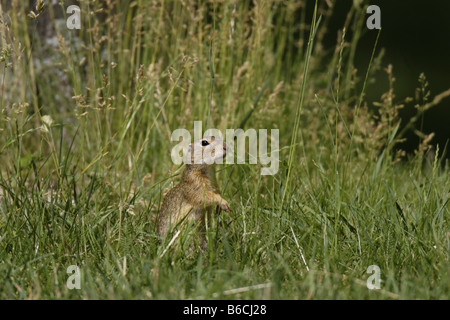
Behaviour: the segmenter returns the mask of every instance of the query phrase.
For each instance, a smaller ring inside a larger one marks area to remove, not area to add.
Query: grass
[[[445,92],[431,99],[423,75],[418,83],[422,96],[401,101],[395,97],[393,67],[384,65],[382,48],[375,48],[364,72],[354,70],[353,59],[359,38],[364,35],[365,8],[352,7],[333,49],[321,45],[334,9],[319,1],[315,17],[309,13],[315,1],[280,2],[276,1],[255,2],[161,1],[81,2],[82,30],[69,30],[64,26],[67,15],[60,5],[33,8],[18,0],[0,7],[1,75],[0,165],[0,299],[449,299],[449,164],[442,156],[445,146],[431,147],[432,136],[418,131],[416,125],[421,115],[449,94]],[[234,213],[216,216],[208,233],[209,252],[188,254],[183,248],[193,233],[183,229],[173,243],[158,244],[155,222],[163,196],[178,179],[183,168],[170,162],[171,132],[178,128],[193,129],[193,120],[203,120],[204,128],[280,129],[280,171],[274,176],[260,176],[260,165],[219,165],[218,178],[224,198],[230,202]],[[406,130],[416,130],[423,138],[414,155],[407,156],[396,147]],[[381,290],[368,290],[366,282],[370,265],[381,267]],[[81,272],[81,290],[67,289],[68,266],[79,265]],[[387,91],[373,107],[364,98],[364,93],[381,84]],[[401,125],[398,109],[416,106],[418,116]],[[375,75],[386,74],[386,83],[374,83]],[[26,16],[31,9],[36,18]]]

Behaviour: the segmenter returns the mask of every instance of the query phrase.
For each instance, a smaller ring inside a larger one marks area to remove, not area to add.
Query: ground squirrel
[[[160,237],[166,237],[171,229],[188,221],[197,224],[199,230],[200,244],[204,250],[206,247],[206,240],[205,233],[206,229],[205,220],[205,215],[209,218],[215,205],[219,205],[222,210],[228,212],[232,211],[227,201],[221,197],[215,175],[215,159],[222,159],[226,156],[227,144],[217,137],[212,136],[193,142],[189,147],[185,156],[186,169],[184,169],[180,183],[167,193],[163,201],[158,219],[157,232]]]

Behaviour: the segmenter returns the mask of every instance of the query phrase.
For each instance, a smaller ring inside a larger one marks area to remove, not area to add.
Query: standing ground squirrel
[[[227,146],[222,140],[216,137],[212,136],[193,142],[189,147],[185,157],[186,167],[182,175],[181,182],[166,194],[158,218],[157,230],[159,237],[166,237],[170,230],[182,222],[192,222],[198,225],[201,246],[205,249],[206,245],[205,230],[206,232],[205,216],[209,219],[214,206],[219,205],[222,210],[231,213],[231,209],[227,201],[221,197],[215,175],[215,159],[222,159],[226,156]]]

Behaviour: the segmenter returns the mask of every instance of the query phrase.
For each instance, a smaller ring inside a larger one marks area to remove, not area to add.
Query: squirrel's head
[[[185,159],[185,164],[206,164],[208,165],[216,163],[220,163],[226,155],[227,149],[227,144],[218,137],[210,136],[196,141],[189,145]]]

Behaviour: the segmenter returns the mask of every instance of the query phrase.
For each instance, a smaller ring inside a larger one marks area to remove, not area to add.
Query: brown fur
[[[227,201],[221,197],[220,192],[215,175],[215,164],[209,164],[201,163],[199,164],[187,164],[182,176],[180,183],[173,188],[165,197],[159,214],[157,230],[160,237],[166,237],[171,229],[175,228],[179,223],[183,224],[187,222],[192,222],[198,225],[200,239],[202,247],[206,248],[205,230],[206,232],[205,218],[209,219],[212,211],[215,205],[219,205],[222,210],[228,212],[232,211]],[[216,157],[224,157],[226,154],[226,144],[217,138],[211,137],[202,140],[207,140],[210,144],[208,148],[214,147],[223,148],[223,154],[220,154]],[[192,160],[202,156],[200,151],[208,147],[201,147],[201,140],[192,143],[201,148],[199,148],[197,153],[192,153]],[[213,150],[211,155],[215,155]]]

